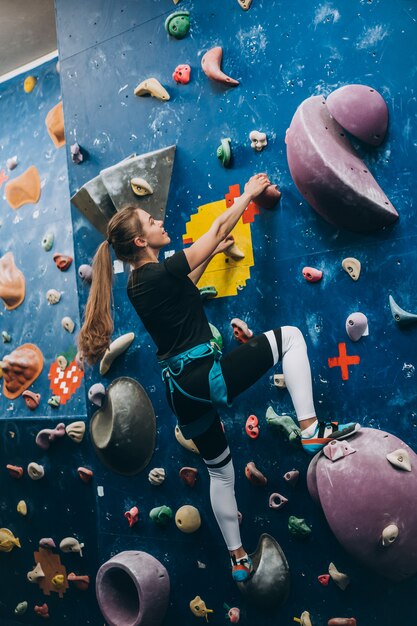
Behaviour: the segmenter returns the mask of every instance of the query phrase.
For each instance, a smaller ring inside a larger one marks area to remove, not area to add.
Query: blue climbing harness
[[[209,341],[198,345],[170,358],[159,361],[162,371],[162,380],[168,383],[173,411],[177,415],[174,402],[174,393],[175,389],[188,398],[195,401],[210,404],[216,408],[227,406],[231,406],[227,398],[227,389],[220,363],[222,353],[217,345],[214,341]],[[193,361],[213,355],[214,361],[209,373],[209,381],[210,399],[203,398],[194,396],[186,392],[176,381],[176,377],[180,376],[185,366]],[[209,412],[191,424],[179,426],[184,435],[190,438],[204,431],[211,423],[214,420],[215,412]]]

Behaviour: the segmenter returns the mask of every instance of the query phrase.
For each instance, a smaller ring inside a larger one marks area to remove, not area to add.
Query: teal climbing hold
[[[217,149],[217,157],[225,168],[229,167],[231,160],[231,140],[232,139],[228,138],[221,139],[221,145]]]
[[[389,299],[389,303],[392,315],[395,321],[400,325],[406,325],[417,321],[417,314],[415,314],[408,312],[403,309],[395,302],[394,298],[390,294]]]

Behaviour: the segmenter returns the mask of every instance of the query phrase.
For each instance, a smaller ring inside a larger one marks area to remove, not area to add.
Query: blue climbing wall
[[[416,326],[403,330],[394,324],[387,302],[390,292],[404,309],[417,311],[415,292],[417,226],[415,221],[412,173],[416,170],[416,147],[412,132],[416,117],[416,6],[409,0],[318,3],[301,0],[290,8],[286,3],[255,0],[247,13],[233,0],[203,2],[183,0],[179,6],[191,11],[191,32],[183,41],[170,40],[164,29],[164,18],[175,8],[171,0],[56,2],[62,89],[66,126],[70,194],[105,168],[129,155],[178,144],[166,219],[174,250],[180,249],[186,223],[199,205],[222,199],[231,184],[243,184],[255,171],[267,171],[284,193],[278,210],[260,212],[251,227],[256,261],[246,286],[237,296],[207,302],[208,317],[222,332],[227,350],[234,345],[229,324],[231,317],[242,317],[255,332],[286,324],[299,326],[308,342],[318,414],[323,418],[356,419],[364,425],[391,431],[416,449]],[[198,593],[215,612],[209,622],[224,624],[222,602],[242,607],[242,624],[289,624],[307,608],[315,626],[325,625],[329,616],[355,615],[360,625],[397,626],[415,612],[416,580],[396,586],[361,568],[338,546],[323,516],[310,499],[303,478],[294,490],[287,487],[281,476],[296,466],[304,478],[309,460],[266,427],[263,417],[268,406],[293,414],[289,396],[272,385],[272,373],[239,398],[223,418],[235,460],[238,504],[243,516],[242,534],[246,548],[254,550],[260,532],[275,536],[286,553],[292,573],[292,595],[277,617],[262,614],[244,602],[230,579],[226,552],[209,505],[207,476],[199,459],[178,446],[173,436],[174,419],[167,407],[153,348],[125,296],[126,272],[115,275],[115,335],[134,330],[135,343],[102,380],[96,368],[86,372],[86,387],[101,380],[107,384],[121,375],[133,376],[144,385],[155,408],[158,422],[157,448],[149,467],[165,466],[167,479],[162,487],[152,488],[145,473],[133,478],[122,478],[105,469],[95,458],[87,440],[83,445],[84,463],[94,469],[97,500],[89,499],[90,521],[81,516],[65,530],[82,539],[90,533],[88,522],[97,529],[98,553],[86,569],[92,576],[100,563],[124,549],[140,549],[151,553],[167,566],[172,586],[170,606],[163,626],[195,623],[187,604]],[[289,176],[283,138],[298,104],[312,94],[326,95],[339,86],[356,82],[370,85],[382,93],[389,107],[390,123],[387,139],[377,150],[357,146],[373,174],[401,215],[394,227],[368,236],[338,231],[321,220],[302,199]],[[189,502],[202,512],[203,525],[195,535],[182,535],[174,525],[163,530],[152,527],[147,514],[154,505],[169,504],[174,510]],[[209,81],[199,67],[202,54],[215,44],[224,47],[224,71],[242,82],[237,89],[225,89]],[[102,236],[72,207],[75,265],[90,261]],[[135,98],[133,88],[149,75],[157,77],[172,95],[169,102]],[[78,618],[76,593],[51,604],[51,624],[67,624]],[[362,311],[368,318],[370,335],[353,345],[344,331],[345,320],[352,311]],[[333,585],[320,587],[316,576],[326,572],[330,560],[351,577],[352,584],[344,593]],[[328,358],[337,355],[339,342],[346,342],[348,354],[360,356],[360,364],[349,368],[349,379],[343,382],[339,368],[328,368]],[[313,528],[312,538],[302,543],[288,534],[287,523],[290,514],[305,518]],[[223,170],[214,154],[221,137],[231,137],[234,159],[231,170]],[[252,459],[268,478],[268,488],[258,490],[244,478],[245,463]],[[176,474],[183,465],[199,466],[199,481],[192,491],[181,484]],[[362,262],[362,276],[355,284],[340,267],[344,257],[355,256]],[[252,152],[247,136],[254,127],[268,134],[268,148],[260,154]],[[170,75],[180,62],[192,65],[192,83],[176,86]],[[259,415],[262,433],[257,441],[248,440],[243,428],[249,413]],[[285,494],[290,501],[283,511],[270,511],[267,497],[273,490]],[[69,161],[69,144],[76,140],[86,150],[86,161],[78,167]],[[300,273],[305,264],[324,270],[322,282],[308,285]],[[122,513],[135,504],[141,509],[140,522],[130,530]],[[99,625],[92,588],[83,601],[91,623]],[[46,338],[33,327],[33,341],[47,351]],[[82,312],[89,288],[77,283]],[[59,419],[67,417],[80,400],[57,411]],[[92,415],[94,408],[81,404],[75,413]],[[62,190],[59,207],[68,209],[68,193]],[[70,452],[59,459],[63,467],[70,467]],[[12,131],[8,124],[1,132],[11,143]],[[2,417],[12,418],[2,397]],[[19,450],[22,465],[28,454],[22,445]],[[78,502],[75,487],[64,492]],[[94,541],[91,537],[90,556],[94,558]],[[44,229],[32,239],[37,245]],[[14,430],[4,422],[4,433]]]

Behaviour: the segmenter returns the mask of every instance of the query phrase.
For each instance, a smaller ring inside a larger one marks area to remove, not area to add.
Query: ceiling
[[[57,49],[54,0],[0,0],[0,76],[12,71],[35,60]]]

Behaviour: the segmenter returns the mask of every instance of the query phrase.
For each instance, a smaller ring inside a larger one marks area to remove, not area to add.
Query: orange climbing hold
[[[35,166],[30,166],[26,171],[6,184],[5,189],[5,197],[11,208],[16,210],[25,204],[35,204],[39,201],[41,193],[41,183],[39,173]]]
[[[3,299],[6,310],[14,310],[22,303],[25,297],[25,279],[23,273],[16,267],[14,260],[13,252],[7,252],[4,256],[0,258],[0,298]]]
[[[3,391],[4,395],[9,399],[14,399],[23,393],[36,379],[42,371],[44,362],[42,353],[36,345],[28,343],[17,348],[11,353],[5,356],[0,363],[3,373],[4,382]]]
[[[45,122],[48,133],[54,144],[56,148],[62,147],[65,143],[65,135],[64,124],[63,107],[62,100],[54,107],[49,111],[45,119]]]
[[[251,415],[247,418],[246,423],[245,430],[247,435],[252,439],[254,439],[258,438],[259,434],[259,421],[256,415]]]

